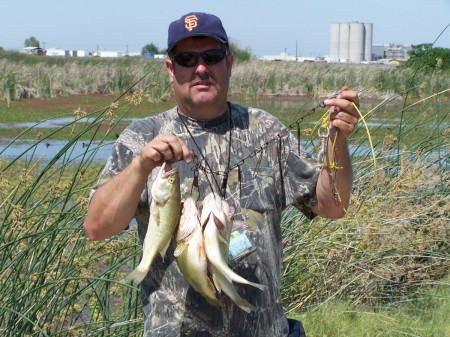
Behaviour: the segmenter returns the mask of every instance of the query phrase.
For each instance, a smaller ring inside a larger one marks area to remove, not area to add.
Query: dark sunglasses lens
[[[212,50],[204,53],[202,57],[206,65],[212,65],[216,64],[220,62],[224,59],[225,55],[225,51],[221,50]]]
[[[192,53],[180,53],[173,56],[176,63],[184,67],[191,67],[195,66],[198,62],[199,57],[198,54]]]
[[[206,51],[202,53],[186,52],[175,54],[172,59],[178,64],[184,67],[192,67],[196,66],[198,62],[200,57],[203,59],[206,65],[212,65],[216,64],[220,62],[224,59],[227,54],[225,50],[218,49],[216,50],[212,50]]]

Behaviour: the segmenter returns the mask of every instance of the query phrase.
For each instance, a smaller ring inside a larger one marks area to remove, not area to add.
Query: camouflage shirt
[[[173,257],[173,247],[169,247],[164,260],[158,255],[147,276],[140,286],[145,317],[144,336],[240,336],[267,336],[276,337],[288,335],[288,326],[280,295],[280,284],[282,259],[281,212],[286,206],[292,204],[309,217],[315,201],[315,188],[320,167],[317,162],[300,148],[296,138],[274,117],[264,111],[229,103],[229,111],[217,119],[209,121],[196,121],[179,114],[176,107],[156,116],[134,121],[119,137],[103,172],[102,181],[107,180],[124,169],[149,141],[159,134],[172,133],[183,139],[196,157],[189,165],[183,161],[172,164],[179,169],[181,186],[182,200],[190,196],[201,201],[211,189],[218,190],[229,167],[226,191],[226,201],[235,208],[233,222],[234,228],[240,228],[246,243],[245,249],[230,244],[230,250],[237,251],[238,258],[230,259],[229,265],[236,273],[250,281],[266,285],[266,290],[262,291],[254,287],[240,284],[234,284],[240,296],[255,306],[257,310],[248,314],[234,304],[225,294],[218,295],[224,304],[222,308],[212,306],[186,282]],[[136,212],[140,240],[144,238],[149,217],[150,194],[151,184],[158,170],[154,170],[148,180]]]

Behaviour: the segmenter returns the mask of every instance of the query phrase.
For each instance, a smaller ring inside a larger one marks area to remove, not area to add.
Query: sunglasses
[[[212,49],[200,53],[196,52],[181,52],[170,56],[171,60],[184,67],[195,67],[198,63],[199,59],[202,58],[205,64],[209,66],[214,65],[222,61],[228,54],[228,50],[220,49]]]

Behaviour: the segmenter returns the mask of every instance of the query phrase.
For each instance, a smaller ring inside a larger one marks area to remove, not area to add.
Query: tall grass
[[[343,64],[276,62],[254,60],[246,62],[238,62],[234,65],[230,94],[252,98],[264,95],[305,95],[326,96],[335,92],[345,84],[365,93],[366,97],[383,98],[395,93],[412,97],[424,97],[450,87],[450,78],[446,72],[436,72],[432,74],[412,69],[383,65],[365,65]],[[94,93],[111,94],[119,95],[134,83],[139,81],[134,90],[146,92],[150,86],[149,97],[154,100],[165,99],[171,95],[170,88],[163,61],[134,57],[115,59],[39,57],[10,52],[0,52],[0,74],[5,78],[19,74],[13,82],[0,81],[0,99],[5,98],[12,89],[15,94],[11,99],[29,97],[46,98],[61,94],[66,95]]]
[[[0,52],[0,72],[4,77],[10,74],[21,74],[14,82],[15,99],[26,98],[50,98],[59,95],[98,94],[121,94],[137,82],[133,90],[141,92],[148,92],[150,99],[160,99],[165,97],[171,89],[161,60],[152,60],[141,58],[104,59],[96,58],[73,58],[69,59],[49,57],[35,57],[18,53]],[[6,85],[3,81],[0,85],[0,99],[4,98],[11,85]]]
[[[429,336],[444,337],[449,335],[450,331],[449,306],[450,289],[447,278],[447,286],[442,285],[423,293],[420,297],[411,301],[404,302],[395,307],[373,306],[356,305],[343,301],[331,301],[317,307],[311,308],[303,315],[295,317],[301,319],[309,337],[322,337],[326,336],[345,337],[364,337],[387,336],[391,337],[416,336]]]
[[[47,162],[41,161],[34,153],[37,144],[51,137],[41,139],[14,160],[1,162],[0,185],[0,216],[2,225],[0,229],[0,303],[0,335],[5,336],[79,336],[88,333],[94,335],[132,336],[140,333],[141,316],[136,309],[140,302],[136,289],[123,281],[126,265],[132,263],[139,252],[133,235],[96,244],[88,241],[81,226],[87,205],[90,188],[95,184],[102,166],[91,162],[99,148],[91,144],[81,156],[72,156],[74,147],[85,133],[94,131],[92,140],[102,140],[95,136],[104,124],[112,126],[121,119],[113,119],[115,104],[108,108],[91,114],[94,120],[85,124],[81,131],[73,128],[73,123],[66,125],[60,129],[70,129],[71,134],[66,146]]]
[[[355,81],[361,80],[362,94],[371,98],[374,90],[385,95],[392,90],[391,96],[365,117],[367,121],[380,116],[386,117],[377,125],[371,127],[379,168],[375,171],[362,125],[351,138],[355,177],[352,204],[347,218],[337,221],[318,219],[307,221],[292,207],[285,211],[283,220],[284,256],[282,294],[284,304],[290,316],[306,313],[320,322],[321,310],[331,310],[329,306],[337,300],[347,304],[339,311],[349,311],[361,304],[379,310],[394,310],[401,304],[416,300],[425,294],[432,300],[443,296],[442,303],[449,303],[448,292],[436,294],[428,290],[435,285],[448,285],[449,249],[449,189],[449,113],[448,96],[444,93],[412,106],[406,98],[401,108],[389,109],[393,97],[416,91],[414,77],[401,84],[402,79],[395,79],[396,90],[383,86],[371,88],[367,81],[371,68],[353,68]],[[88,242],[81,227],[86,210],[89,192],[99,176],[101,166],[92,161],[99,148],[91,142],[85,153],[77,158],[73,157],[74,144],[89,135],[90,141],[107,139],[108,134],[99,130],[119,122],[123,115],[116,116],[115,104],[107,108],[90,113],[91,120],[81,128],[73,128],[73,123],[62,127],[69,135],[67,145],[52,160],[44,162],[38,158],[33,146],[13,160],[0,162],[0,335],[5,336],[137,336],[142,334],[142,312],[137,288],[124,281],[124,275],[137,263],[141,250],[134,227],[124,234],[100,243]],[[28,63],[15,75],[16,91],[24,85],[21,79],[28,78],[27,91],[33,93],[34,77],[40,75],[41,84],[49,83],[53,95],[57,82],[66,94],[85,90],[113,93],[126,87],[149,70],[152,78],[141,81],[134,90],[146,90],[145,85],[164,87],[155,64],[144,60],[111,62],[102,60],[85,60],[70,62],[55,61],[33,65],[40,70],[31,70]],[[258,91],[258,83],[264,83],[273,94],[303,93],[309,85],[313,94],[337,91],[346,80],[338,68],[319,65],[264,64],[256,62],[245,64],[246,72],[237,65],[233,78],[233,90],[244,95],[263,95],[268,91]],[[394,328],[378,335],[395,336],[403,333],[402,327]],[[139,95],[127,98],[130,108],[142,100]],[[0,63],[0,71],[7,71],[12,64],[2,59]],[[387,83],[394,80],[393,67],[385,73]],[[435,90],[428,81],[419,96],[425,97],[424,89]],[[415,335],[430,336],[429,332],[414,331]],[[130,76],[125,67],[140,74]],[[403,128],[396,126],[402,115]],[[35,144],[52,137],[50,133]],[[84,79],[75,76],[84,71]],[[320,337],[326,332],[314,330]],[[309,78],[307,85],[300,78]],[[170,95],[162,88],[161,95]]]

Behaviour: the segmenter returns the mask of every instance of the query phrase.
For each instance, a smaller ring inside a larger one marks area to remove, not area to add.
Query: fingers
[[[140,155],[141,163],[146,167],[152,169],[166,161],[171,163],[182,160],[189,162],[191,161],[191,153],[184,141],[173,134],[164,134],[162,135],[158,135],[147,144],[143,148]]]
[[[332,127],[340,130],[342,136],[347,137],[353,132],[357,124],[360,117],[356,107],[360,106],[359,105],[359,98],[357,92],[349,89],[348,87],[344,86],[339,94],[334,98],[324,100],[324,105],[330,107],[330,119]]]

